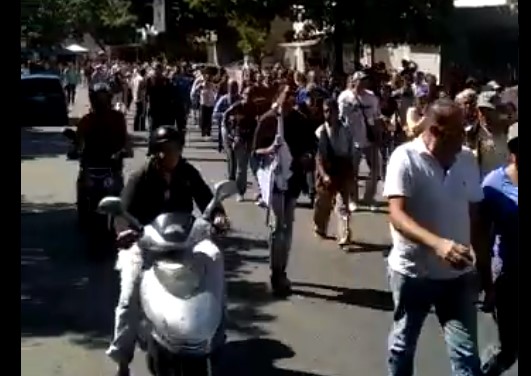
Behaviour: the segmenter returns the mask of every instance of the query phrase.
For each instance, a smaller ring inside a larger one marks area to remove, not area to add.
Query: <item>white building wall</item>
[[[508,0],[454,0],[454,5],[456,8],[465,7],[483,7],[500,6],[509,5],[510,1]]]
[[[374,50],[374,62],[384,62],[388,68],[398,70],[402,67],[401,63],[402,59],[415,61],[421,71],[432,74],[439,79],[441,71],[441,65],[440,48],[437,46],[422,46],[418,45],[414,46],[404,45],[400,45],[396,46],[379,47]],[[370,64],[370,48],[366,48],[364,54],[363,63]]]

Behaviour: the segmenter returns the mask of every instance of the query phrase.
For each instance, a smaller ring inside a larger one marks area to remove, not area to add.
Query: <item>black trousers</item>
[[[518,292],[518,277],[516,271],[511,273],[503,273],[495,280],[495,306],[494,317],[497,325],[499,345],[494,353],[486,360],[482,366],[482,370],[486,376],[498,376],[508,369],[515,363],[518,358],[519,352],[519,337]]]
[[[76,96],[76,85],[74,84],[67,84],[65,87],[66,94],[67,98],[67,102],[70,104],[74,104]]]
[[[212,107],[205,106],[201,105],[200,108],[200,120],[201,136],[205,137],[206,136],[211,136],[212,124],[212,117],[214,108]]]
[[[188,112],[187,112],[186,108],[180,108],[176,111],[175,115],[175,119],[176,125],[178,130],[183,131],[185,131],[187,127]]]
[[[146,128],[146,111],[144,102],[138,101],[140,102],[136,102],[136,105],[134,121],[134,130],[137,131],[144,131]]]

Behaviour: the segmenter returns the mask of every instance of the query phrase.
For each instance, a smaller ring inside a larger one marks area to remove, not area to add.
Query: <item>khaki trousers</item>
[[[328,225],[331,213],[335,206],[335,210],[338,216],[337,225],[337,238],[339,245],[344,245],[350,243],[350,214],[348,208],[349,201],[353,190],[353,179],[340,179],[342,181],[334,182],[328,187],[318,184],[313,216],[315,230],[323,234],[327,232]]]

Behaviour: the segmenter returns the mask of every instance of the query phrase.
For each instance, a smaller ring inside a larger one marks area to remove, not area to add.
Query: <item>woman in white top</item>
[[[209,74],[203,73],[203,80],[197,80],[196,83],[192,89],[191,96],[199,99],[199,123],[203,139],[210,138],[212,125],[212,117],[217,95],[217,88]]]
[[[406,113],[406,125],[404,130],[406,134],[409,138],[414,138],[421,134],[425,128],[427,121],[425,114],[428,104],[428,91],[418,87],[415,91],[415,100],[413,106],[409,107]]]

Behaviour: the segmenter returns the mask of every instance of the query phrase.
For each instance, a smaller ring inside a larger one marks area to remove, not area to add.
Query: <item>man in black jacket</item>
[[[277,152],[280,142],[277,130],[279,116],[283,117],[284,131],[283,140],[289,149],[293,159],[290,167],[291,175],[287,182],[287,189],[283,190],[275,184],[270,203],[274,223],[271,227],[271,231],[269,248],[270,252],[271,284],[273,294],[279,297],[287,297],[291,292],[291,285],[286,273],[287,264],[292,241],[294,214],[297,200],[305,183],[305,172],[311,162],[312,154],[315,149],[315,136],[309,118],[294,107],[295,101],[295,91],[287,85],[281,88],[275,107],[261,117],[254,135],[253,150],[259,159],[265,164],[271,161]]]
[[[184,142],[184,134],[169,126],[161,126],[155,130],[151,137],[149,152],[152,156],[144,167],[132,174],[122,194],[122,199],[125,210],[137,219],[143,225],[150,224],[160,213],[171,212],[192,213],[194,202],[203,212],[213,198],[211,190],[196,168],[182,158],[182,150]],[[106,354],[118,363],[118,376],[129,376],[129,365],[133,358],[140,315],[139,286],[143,262],[140,248],[134,244],[140,235],[132,229],[122,228],[118,236],[118,244],[121,249],[117,267],[120,271],[121,285],[120,297],[116,309],[114,338]],[[221,206],[213,215],[213,225],[222,227],[227,224],[227,219]]]
[[[164,125],[174,125],[175,121],[174,110],[174,103],[173,88],[168,78],[164,76],[162,64],[157,64],[154,76],[150,77],[147,82],[147,95],[146,93],[149,108],[148,112],[150,120],[150,130],[154,130],[158,127]]]

